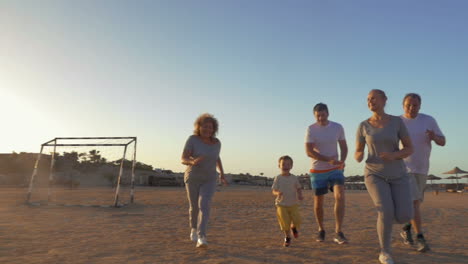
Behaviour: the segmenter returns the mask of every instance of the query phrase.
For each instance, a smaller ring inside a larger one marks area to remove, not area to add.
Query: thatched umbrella
[[[468,173],[468,171],[461,170],[460,168],[456,167],[455,168],[449,171],[442,173],[445,174],[455,174],[455,176],[451,176],[446,178],[449,179],[456,179],[456,185],[457,183],[456,187],[458,192],[458,179],[460,179],[460,177],[458,177],[458,174],[461,173]]]
[[[433,180],[439,180],[443,178],[434,175],[430,174],[431,175],[428,175],[427,179],[431,181],[431,187],[433,184]]]
[[[468,174],[460,177],[461,178],[466,178],[467,180],[467,184],[468,182]]]

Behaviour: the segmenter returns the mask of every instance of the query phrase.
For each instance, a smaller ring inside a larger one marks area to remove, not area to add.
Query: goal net
[[[136,150],[137,137],[60,137],[51,140],[41,145],[29,183],[26,202],[35,205],[41,205],[48,204],[70,206],[99,206],[106,207],[113,206],[118,207],[133,203],[134,197]]]

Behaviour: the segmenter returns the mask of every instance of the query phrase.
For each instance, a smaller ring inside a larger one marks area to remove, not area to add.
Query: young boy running
[[[279,167],[281,170],[281,174],[275,177],[272,187],[272,192],[276,197],[275,203],[278,221],[281,229],[284,233],[285,237],[283,246],[288,247],[291,243],[291,229],[295,238],[299,237],[298,229],[300,228],[301,220],[299,212],[299,207],[298,200],[303,200],[301,188],[298,178],[290,173],[293,165],[293,161],[291,157],[287,156],[283,156],[279,158]]]

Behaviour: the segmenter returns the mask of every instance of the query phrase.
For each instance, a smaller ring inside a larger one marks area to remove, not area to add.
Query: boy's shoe
[[[193,229],[192,227],[190,235],[190,240],[194,242],[197,242],[198,238],[197,231],[194,227]]]
[[[414,241],[412,237],[411,231],[410,229],[408,230],[402,230],[404,231],[400,232],[400,235],[403,239],[403,243],[407,245],[413,245],[414,243]]]
[[[348,243],[348,241],[344,235],[343,232],[339,232],[335,234],[334,241],[335,242],[338,244],[343,244]]]
[[[425,252],[430,250],[429,246],[427,244],[423,235],[418,235],[416,239],[417,249],[418,252]]]
[[[322,230],[317,233],[316,241],[319,242],[323,242],[325,239],[325,230]]]
[[[292,228],[291,228],[294,238],[298,239],[297,238],[299,237],[299,233],[297,229],[294,227]]]
[[[206,238],[207,237],[200,236],[197,241],[196,247],[199,248],[206,248],[208,245]]]
[[[379,262],[382,264],[394,264],[394,262],[391,256],[387,253],[380,253],[379,258]]]
[[[289,247],[291,243],[291,238],[289,237],[285,237],[283,246],[285,247]]]

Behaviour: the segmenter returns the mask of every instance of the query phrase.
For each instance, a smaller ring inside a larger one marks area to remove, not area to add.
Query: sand
[[[376,212],[366,191],[348,191],[346,204],[347,208],[344,229],[350,243],[345,245],[333,244],[332,237],[334,224],[332,195],[327,195],[325,201],[325,222],[327,237],[325,242],[319,243],[314,240],[317,226],[313,217],[311,191],[305,191],[305,200],[301,206],[303,221],[299,239],[293,239],[291,247],[287,248],[282,247],[282,236],[275,217],[274,198],[267,187],[220,187],[214,198],[208,233],[209,248],[197,249],[194,242],[189,241],[188,206],[184,189],[173,187],[137,187],[135,204],[122,208],[66,207],[62,206],[27,206],[23,203],[26,190],[18,188],[0,188],[0,263],[101,263],[105,264],[128,263],[336,263],[378,263],[378,242],[375,228]],[[422,211],[425,221],[426,236],[432,248],[431,252],[419,253],[412,248],[402,244],[399,235],[400,225],[394,225],[393,241],[394,259],[396,263],[468,263],[468,224],[468,194],[441,193],[437,196],[427,192]],[[92,191],[98,201],[109,192]]]

